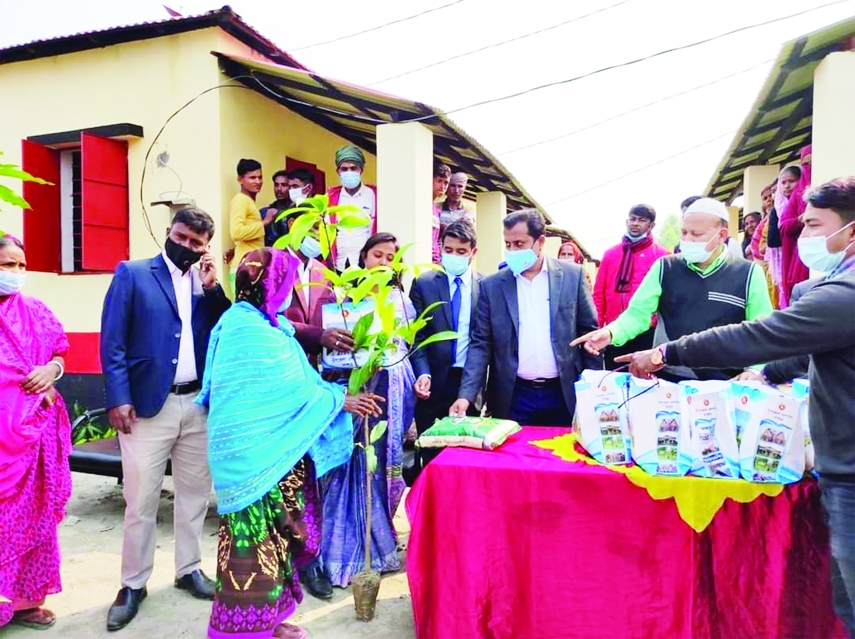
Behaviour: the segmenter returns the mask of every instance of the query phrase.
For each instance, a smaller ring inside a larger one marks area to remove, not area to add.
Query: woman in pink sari
[[[10,236],[0,236],[0,628],[10,623],[40,629],[53,626],[56,615],[42,608],[46,596],[60,591],[60,557],[57,530],[71,492],[71,478],[68,460],[70,449],[70,424],[65,405],[53,383],[63,375],[63,356],[68,349],[68,341],[60,323],[43,303],[20,293],[26,269],[25,255],[22,244]]]

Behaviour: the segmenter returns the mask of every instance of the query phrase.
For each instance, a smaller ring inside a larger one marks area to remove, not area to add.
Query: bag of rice
[[[752,412],[746,425],[740,450],[740,465],[743,478],[753,482],[789,484],[800,480],[804,474],[805,464],[804,440],[802,432],[802,410],[806,400],[767,386],[762,391],[764,395],[763,399]]]
[[[712,381],[685,381],[680,383],[684,391],[686,413],[691,433],[691,444],[692,462],[690,473],[702,477],[736,479],[740,477],[739,450],[736,440],[735,415],[731,382]]]
[[[521,430],[520,425],[513,421],[482,417],[459,416],[450,416],[439,420],[418,438],[416,446],[423,448],[464,447],[487,450],[492,450],[504,443],[509,436]]]
[[[584,370],[575,385],[576,397],[576,414],[575,421],[580,444],[596,460],[605,464],[627,464],[632,461],[631,446],[631,439],[627,422],[625,403],[627,395],[626,388],[630,375],[599,370]]]
[[[809,389],[810,385],[808,379],[797,379],[792,381],[792,392],[794,397],[804,400],[801,410],[802,416],[801,420],[804,440],[805,456],[805,471],[814,472],[815,464],[815,453],[809,428],[809,421],[808,417],[810,400],[809,399]]]
[[[632,439],[632,453],[637,464],[648,474],[678,476],[685,475],[690,469],[692,460],[689,426],[684,414],[683,389],[677,384],[662,380],[645,380],[633,377],[631,381],[629,399],[627,403],[629,428]]]
[[[766,397],[764,389],[769,387],[757,382],[733,382],[733,388],[735,411],[735,419],[737,443],[741,444],[743,433],[746,426],[753,412],[761,409]]]

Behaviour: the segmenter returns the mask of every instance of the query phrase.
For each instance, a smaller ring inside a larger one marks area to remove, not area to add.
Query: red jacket
[[[333,291],[328,287],[317,286],[326,280],[323,270],[325,266],[317,260],[311,258],[308,263],[309,271],[309,282],[315,286],[301,287],[299,280],[295,284],[292,301],[285,314],[295,328],[297,339],[312,361],[321,351],[320,338],[324,331],[322,320],[322,305],[335,302]]]
[[[659,246],[654,242],[649,248],[633,255],[634,260],[632,275],[631,288],[629,292],[620,293],[615,290],[623,254],[623,243],[619,244],[606,251],[601,262],[597,275],[593,293],[594,302],[597,309],[599,325],[602,327],[613,321],[628,307],[629,301],[656,260],[669,254],[667,250]]]

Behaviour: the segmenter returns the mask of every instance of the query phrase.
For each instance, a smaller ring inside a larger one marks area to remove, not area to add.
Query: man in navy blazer
[[[415,347],[432,335],[447,331],[458,331],[461,339],[433,343],[415,352],[411,360],[416,378],[414,389],[419,400],[414,411],[417,429],[420,435],[437,420],[448,415],[450,407],[458,399],[463,370],[466,363],[473,317],[477,304],[482,276],[471,267],[477,252],[477,238],[475,229],[467,219],[451,222],[444,230],[440,238],[442,271],[430,271],[420,276],[413,284],[410,297],[416,311],[419,315],[430,305],[439,302],[443,304],[433,310],[427,326],[418,333]],[[473,416],[480,413],[480,396],[468,410]]]
[[[188,591],[197,598],[214,599],[214,583],[201,572],[201,539],[211,486],[207,457],[206,410],[194,403],[203,375],[210,332],[230,303],[219,284],[213,258],[207,251],[214,232],[214,222],[208,214],[190,206],[175,213],[161,254],[154,258],[120,263],[104,302],[101,333],[101,359],[105,382],[110,424],[119,431],[124,479],[123,491],[126,503],[122,563],[122,588],[108,613],[107,628],[112,631],[125,627],[134,617],[147,593],[145,585],[153,570],[157,510],[167,462],[171,458],[175,489],[174,511],[176,587]]]

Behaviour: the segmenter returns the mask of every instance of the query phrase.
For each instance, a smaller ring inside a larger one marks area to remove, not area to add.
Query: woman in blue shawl
[[[351,413],[360,417],[382,414],[373,395],[348,396],[342,387],[323,381],[311,366],[294,336],[295,330],[282,313],[289,307],[297,272],[297,259],[284,251],[263,249],[250,252],[242,261],[236,275],[236,303],[226,312],[212,332],[202,390],[196,402],[208,406],[209,458],[220,518],[216,592],[208,633],[209,638],[306,637],[304,629],[285,623],[303,597],[295,569],[312,561],[319,551],[321,509],[316,480],[350,459],[353,446]]]

